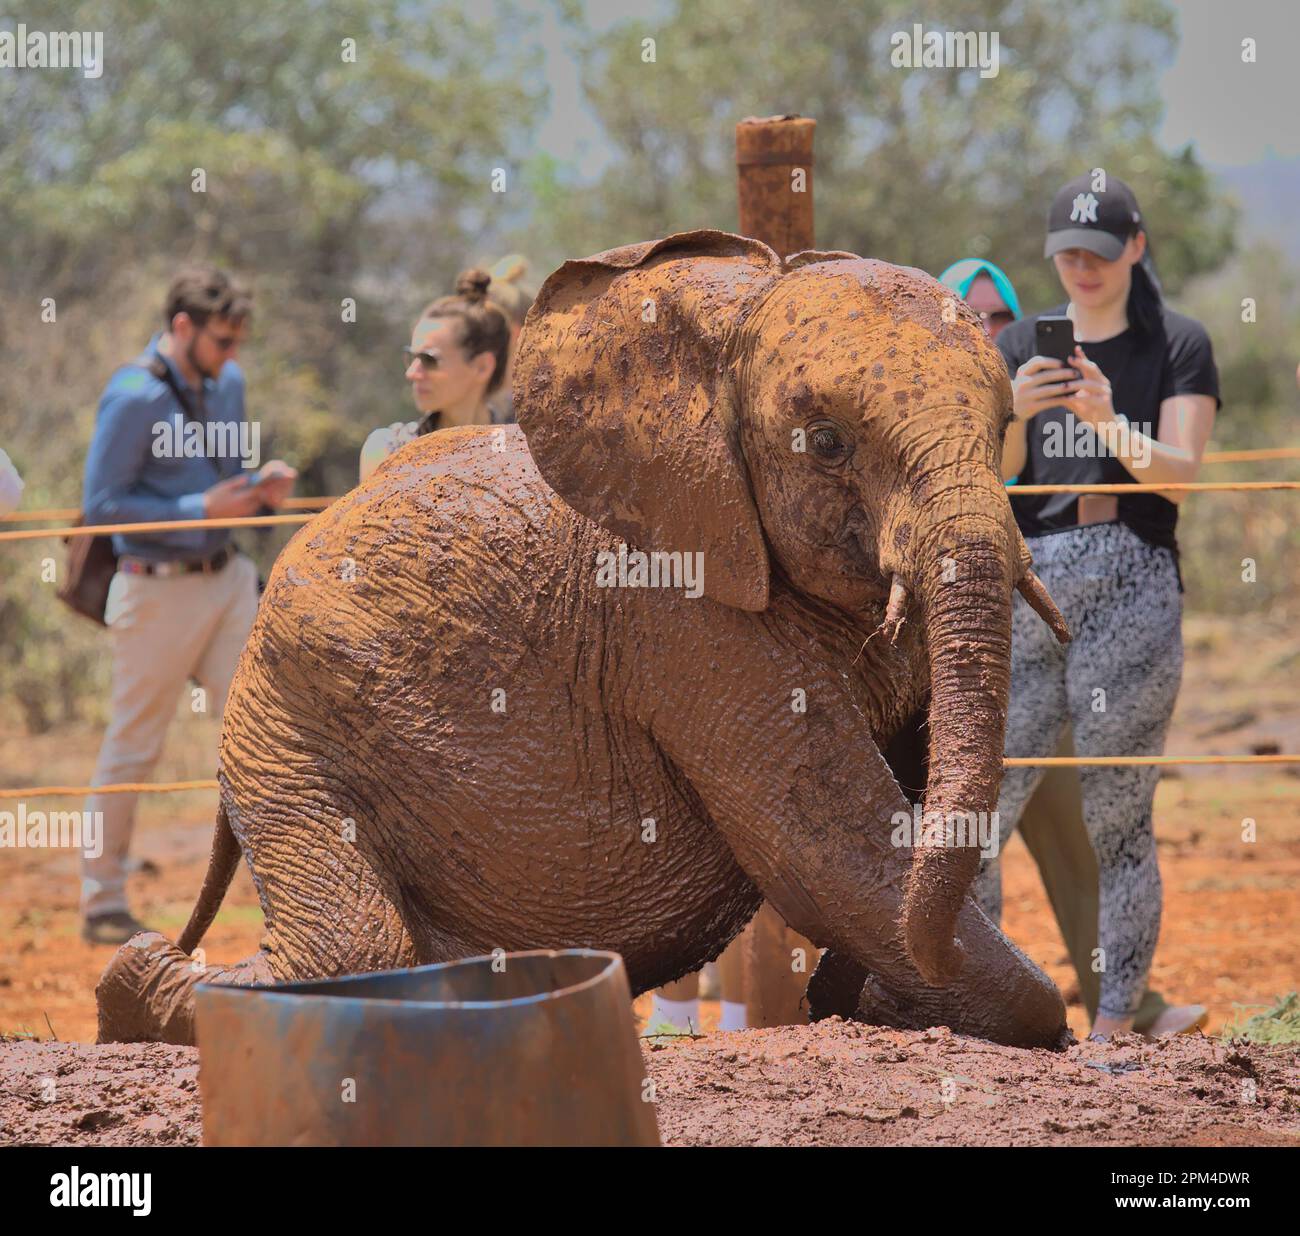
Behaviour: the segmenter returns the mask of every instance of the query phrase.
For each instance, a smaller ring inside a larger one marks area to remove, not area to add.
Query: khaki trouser
[[[162,577],[117,573],[110,584],[106,612],[112,656],[112,715],[101,749],[92,785],[150,780],[181,692],[191,676],[207,691],[206,709],[220,716],[238,659],[253,624],[258,601],[256,565],[247,557],[238,553],[221,571]],[[85,810],[102,813],[102,853],[96,858],[83,857],[81,907],[84,916],[126,910],[126,863],[134,821],[136,794],[90,795]]]
[[[1095,1018],[1100,992],[1100,978],[1093,968],[1094,951],[1098,946],[1099,877],[1096,859],[1083,822],[1081,793],[1077,768],[1049,768],[1024,810],[1017,828],[1039,868],[1042,880],[1078,979],[1081,996],[1091,1020]],[[1150,1026],[1168,1004],[1159,993],[1148,988],[1135,1016],[1135,1029],[1141,1031]],[[1071,757],[1074,753],[1071,730],[1067,725],[1055,755]]]

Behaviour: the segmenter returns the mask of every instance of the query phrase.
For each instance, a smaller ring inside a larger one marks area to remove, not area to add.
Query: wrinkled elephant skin
[[[760,243],[718,232],[692,232],[567,263],[547,280],[527,321],[514,374],[520,427],[447,431],[412,442],[297,534],[277,561],[229,698],[221,751],[221,808],[211,870],[178,950],[159,937],[136,937],[100,981],[101,1037],[184,1038],[190,1033],[181,964],[212,920],[241,851],[251,868],[267,922],[262,952],[209,980],[239,982],[328,976],[513,950],[586,946],[619,951],[637,992],[683,976],[719,954],[766,897],[797,931],[830,950],[810,993],[815,1013],[855,1012],[908,1027],[938,1024],[1010,1044],[1057,1046],[1065,1030],[1059,993],[966,897],[980,854],[970,846],[894,844],[895,815],[909,808],[879,751],[930,691],[928,811],[992,812],[998,796],[1009,667],[1011,594],[1018,586],[1055,623],[1015,527],[998,470],[1011,393],[1003,364],[971,313],[924,273],[843,254],[802,254],[784,261]],[[655,562],[669,586],[637,586],[637,552],[680,555]]]

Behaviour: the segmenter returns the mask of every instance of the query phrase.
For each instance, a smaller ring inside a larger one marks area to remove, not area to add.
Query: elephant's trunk
[[[1001,781],[1010,670],[1011,592],[1019,573],[1005,496],[990,482],[972,484],[968,474],[961,486],[961,512],[940,515],[917,540],[913,579],[926,633],[931,684],[929,784],[903,909],[902,936],[911,959],[927,982],[938,985],[952,981],[961,966],[962,950],[955,938],[956,920],[979,865],[982,845],[997,826],[994,815]]]

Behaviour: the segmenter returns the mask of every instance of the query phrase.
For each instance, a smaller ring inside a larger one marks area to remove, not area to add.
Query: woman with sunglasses
[[[1050,206],[1045,250],[1069,299],[1048,313],[1071,319],[1075,343],[1068,364],[1036,354],[1036,316],[1010,324],[995,340],[1013,377],[1014,418],[1003,445],[1003,475],[1024,484],[1177,483],[1194,481],[1221,400],[1210,341],[1202,325],[1167,308],[1161,297],[1137,201],[1126,184],[1097,170],[1062,187]],[[1182,671],[1182,589],[1175,532],[1181,492],[1122,495],[1049,494],[1018,498],[1011,504],[1040,574],[1075,634],[1068,647],[1040,637],[1027,604],[1015,599],[1006,755],[1037,759],[1052,755],[1068,721],[1078,756],[1159,755],[1176,699]],[[1083,817],[1099,873],[1098,942],[1094,964],[1101,976],[1093,1034],[1102,1037],[1130,1030],[1143,997],[1160,927],[1162,895],[1151,817],[1158,770],[1151,766],[1087,766],[1080,769]],[[1042,778],[1043,768],[1012,767],[1005,773],[998,809],[1004,841]],[[974,892],[994,922],[1001,917],[1000,875],[996,859],[984,863]],[[1147,1032],[1153,1036],[1189,1028],[1204,1018],[1200,1006],[1167,1009]]]
[[[938,276],[938,281],[951,289],[977,313],[990,340],[995,340],[1003,329],[1021,317],[1020,305],[1012,282],[1002,270],[992,262],[976,258],[966,258],[954,262]]]
[[[464,425],[487,425],[494,422],[487,398],[497,390],[505,376],[511,333],[504,311],[487,297],[491,276],[484,270],[470,269],[458,277],[455,294],[437,299],[425,308],[413,329],[410,346],[404,349],[408,362],[405,375],[421,419],[377,429],[368,436],[361,453],[360,479],[363,483],[383,459],[407,443],[435,430]]]

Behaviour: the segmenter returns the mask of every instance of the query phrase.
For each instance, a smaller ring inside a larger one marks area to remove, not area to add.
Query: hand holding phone
[[[1060,362],[1064,366],[1068,366],[1076,345],[1073,321],[1065,316],[1044,315],[1036,320],[1036,351],[1037,355]],[[1073,375],[1077,378],[1078,372],[1072,369]]]
[[[1027,421],[1039,413],[1058,406],[1075,391],[1081,374],[1068,363],[1076,346],[1072,321],[1068,317],[1047,315],[1036,320],[1036,355],[1020,366],[1013,381],[1014,411],[1018,420]]]
[[[263,504],[276,510],[291,495],[298,472],[281,460],[270,460],[258,470],[248,475],[245,492],[249,492],[256,489]]]
[[[216,483],[204,492],[203,514],[210,518],[238,518],[255,514],[261,503],[260,497],[254,489],[249,486],[243,476],[235,475]]]

